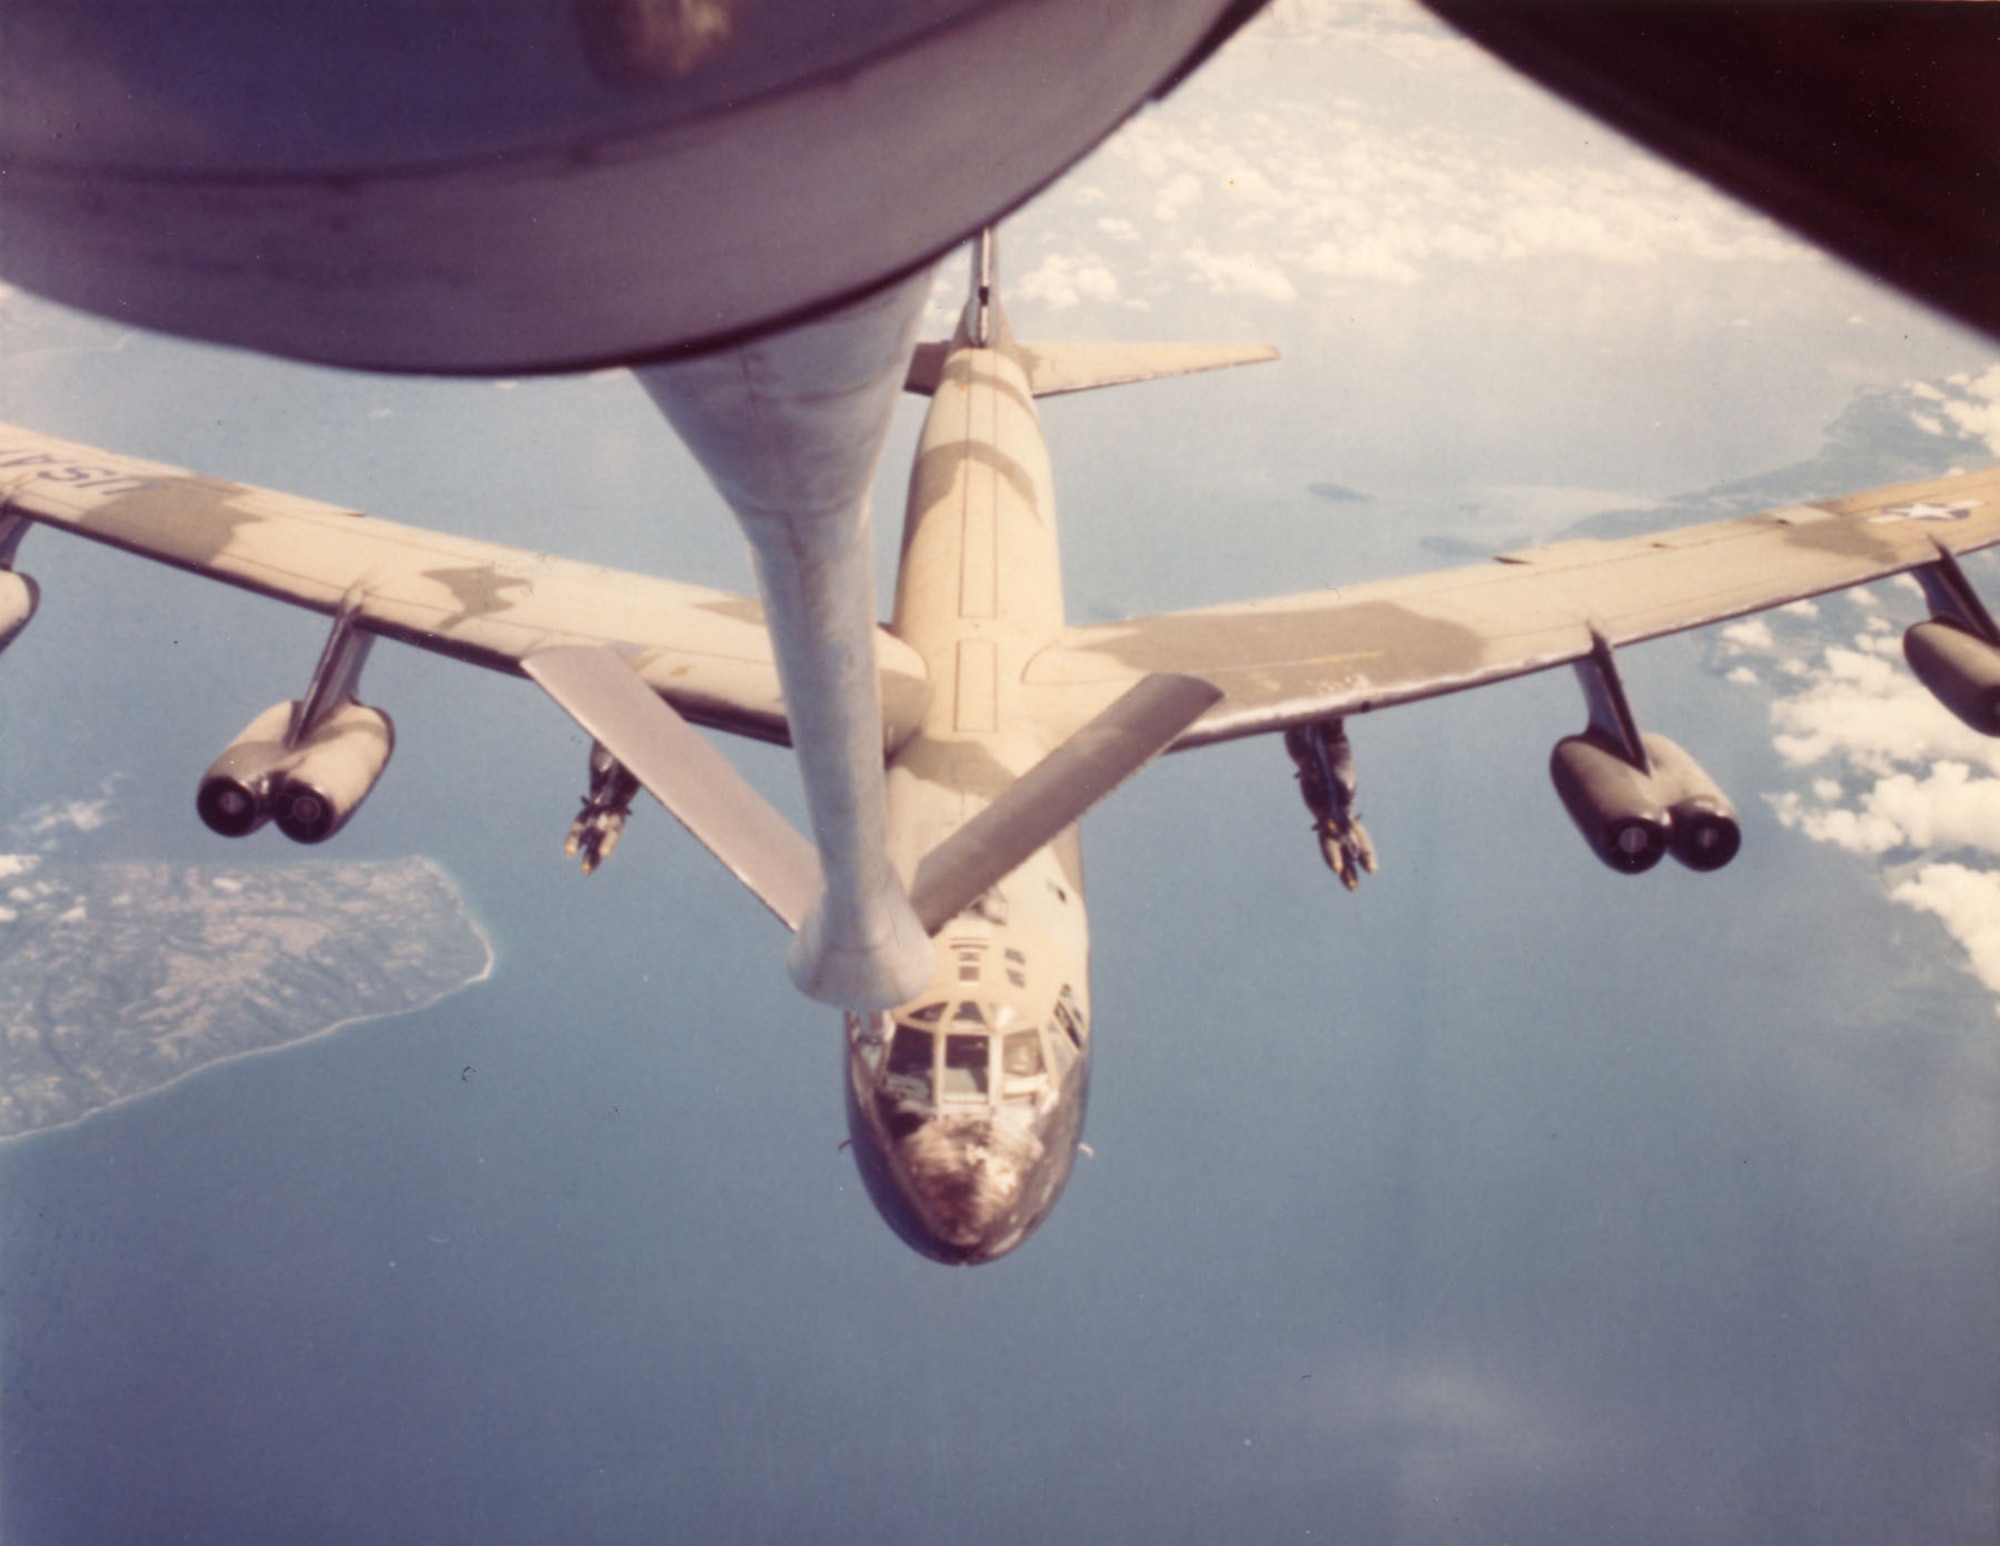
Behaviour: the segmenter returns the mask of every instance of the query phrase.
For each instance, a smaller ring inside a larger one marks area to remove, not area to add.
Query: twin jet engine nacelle
[[[1903,648],[1909,666],[1935,698],[1971,729],[1988,736],[2000,735],[2000,649],[1953,622],[1936,619],[1912,626],[1904,635]]]
[[[30,577],[8,570],[0,570],[0,649],[4,649],[24,630],[36,612],[39,601],[39,588]]]
[[[1636,767],[1608,737],[1594,730],[1558,741],[1551,756],[1550,775],[1567,812],[1605,865],[1622,873],[1637,874],[1652,868],[1670,850],[1686,867],[1703,872],[1719,869],[1736,856],[1742,841],[1734,807],[1716,784],[1682,748],[1664,737],[1647,733],[1642,739],[1651,771]]]
[[[349,700],[325,715],[316,726],[293,742],[290,731],[300,706],[295,702],[279,703],[261,714],[230,744],[203,777],[197,796],[197,811],[210,828],[224,837],[245,837],[273,819],[288,838],[301,843],[321,843],[339,831],[375,786],[394,748],[394,726],[385,713]]]

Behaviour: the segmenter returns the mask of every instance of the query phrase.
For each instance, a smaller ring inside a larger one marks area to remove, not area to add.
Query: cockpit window
[[[910,1021],[922,1024],[933,1024],[943,1015],[946,1006],[945,1002],[935,1002],[909,1012],[905,1018]]]
[[[1003,1064],[1004,1072],[1010,1079],[1031,1078],[1042,1073],[1044,1069],[1043,1053],[1039,1034],[1033,1030],[1011,1031],[1004,1037]]]
[[[1082,1010],[1072,988],[1066,984],[1061,991],[1055,1011],[1055,1019],[1079,1052],[1084,1045],[1085,1033]]]
[[[948,1100],[977,1100],[986,1098],[989,1088],[989,1038],[983,1034],[950,1034],[946,1039],[943,1084],[944,1098]]]
[[[885,1084],[893,1092],[926,1101],[931,1098],[931,1083],[936,1037],[932,1031],[905,1024],[897,1026],[889,1055]]]
[[[854,1052],[863,1062],[871,1079],[881,1073],[885,1059],[888,1042],[893,1032],[893,1022],[889,1014],[879,1013],[863,1016],[850,1012],[845,1017],[849,1043]]]

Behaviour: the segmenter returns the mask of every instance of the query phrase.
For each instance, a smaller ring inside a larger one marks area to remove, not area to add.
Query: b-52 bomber
[[[845,653],[821,614],[856,585],[850,548],[785,569],[785,541],[756,546],[762,601],[450,536],[0,426],[0,645],[28,624],[39,594],[14,561],[30,526],[57,528],[327,615],[332,629],[308,688],[256,717],[200,780],[196,807],[212,829],[239,838],[268,823],[310,844],[339,832],[380,778],[394,745],[389,717],[358,697],[369,646],[380,637],[535,681],[593,737],[588,792],[569,839],[588,870],[610,853],[640,787],[653,793],[794,932],[789,965],[805,992],[845,1008],[845,1095],[854,1156],[872,1200],[903,1241],[943,1263],[989,1262],[1025,1241],[1057,1202],[1082,1137],[1093,1019],[1077,821],[1152,756],[1260,734],[1282,737],[1327,863],[1350,888],[1377,862],[1357,812],[1348,717],[1568,664],[1583,688],[1584,727],[1555,744],[1549,770],[1562,803],[1601,862],[1631,874],[1668,856],[1699,872],[1725,866],[1741,844],[1731,802],[1684,750],[1641,727],[1619,680],[1618,648],[1899,573],[1917,578],[1935,614],[1906,635],[1906,657],[1932,693],[1973,729],[2000,734],[2000,634],[1957,560],[2000,539],[2000,468],[1623,540],[1567,542],[1415,577],[1083,627],[1065,621],[1052,487],[1036,402],[1055,394],[1273,358],[1260,346],[1026,344],[1013,337],[994,287],[990,240],[979,241],[966,312],[949,341],[896,348],[896,383],[931,399],[911,480],[891,617]],[[811,842],[768,806],[695,726],[796,747],[807,788]],[[781,419],[740,359],[698,389],[750,392],[765,431]],[[859,722],[861,780],[842,783],[839,741]],[[683,389],[640,373],[657,400]]]

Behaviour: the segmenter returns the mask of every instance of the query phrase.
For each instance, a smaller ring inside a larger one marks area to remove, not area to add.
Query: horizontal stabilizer
[[[606,646],[557,646],[527,656],[522,668],[588,733],[604,745],[679,821],[788,926],[796,932],[823,888],[815,849],[739,773],[730,762]]]
[[[1273,360],[1279,351],[1272,345],[1101,343],[1014,344],[1036,398]],[[933,395],[944,377],[946,362],[953,345],[940,342],[920,344],[914,353],[904,389],[919,395]]]
[[[923,859],[916,872],[910,900],[926,931],[934,934],[1171,743],[1222,696],[1219,689],[1195,677],[1157,674],[1147,676],[1073,735],[986,808]]]

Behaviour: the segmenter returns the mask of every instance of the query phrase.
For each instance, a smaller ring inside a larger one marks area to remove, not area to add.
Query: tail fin
[[[1043,397],[1277,359],[1279,350],[1270,345],[1075,343],[1021,344],[1012,339],[999,298],[996,233],[989,225],[972,240],[970,293],[961,323],[953,340],[917,344],[904,384],[906,390],[925,397],[936,393],[947,359],[955,350],[967,348],[1002,349],[1018,358],[1034,396]]]
[[[989,225],[982,228],[971,243],[970,293],[960,332],[968,345],[975,348],[993,348],[1005,330],[1004,316],[999,305],[997,229]]]

